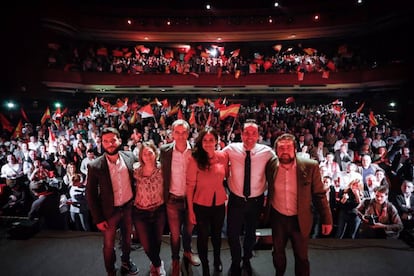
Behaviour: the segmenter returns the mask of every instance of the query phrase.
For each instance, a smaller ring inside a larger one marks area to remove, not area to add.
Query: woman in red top
[[[218,139],[218,134],[214,129],[209,128],[200,132],[197,138],[195,146],[187,168],[187,187],[186,194],[187,198],[190,222],[197,225],[198,232],[197,241],[197,247],[201,262],[204,276],[210,276],[208,260],[208,239],[210,231],[214,255],[214,268],[216,272],[222,272],[222,263],[220,258],[221,240],[221,233],[224,222],[225,212],[225,203],[227,196],[223,183],[223,181],[227,174],[227,165],[224,153],[216,150]]]

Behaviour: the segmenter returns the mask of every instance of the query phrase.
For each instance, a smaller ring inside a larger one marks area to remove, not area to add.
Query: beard
[[[112,156],[118,154],[119,150],[120,152],[121,146],[121,145],[117,147],[112,148],[114,149],[110,148],[108,149],[104,148],[105,153],[108,155]]]
[[[293,163],[294,159],[294,157],[289,156],[291,155],[286,154],[282,154],[279,158],[279,162],[282,164],[289,164]]]

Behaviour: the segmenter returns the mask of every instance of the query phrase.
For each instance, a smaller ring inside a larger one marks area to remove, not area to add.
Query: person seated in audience
[[[325,166],[327,169],[327,175],[329,175],[332,179],[336,173],[340,171],[340,168],[337,162],[334,161],[334,154],[332,153],[328,153],[326,156],[326,157],[325,161],[321,162],[320,165],[321,166]]]
[[[362,183],[362,176],[358,171],[358,166],[354,163],[351,162],[346,165],[346,167],[345,171],[340,171],[336,173],[337,174],[333,176],[334,181],[338,181],[341,188],[346,188],[351,181],[357,179],[361,180]]]
[[[32,202],[31,208],[28,214],[29,220],[38,220],[40,223],[40,228],[46,229],[59,230],[67,230],[68,226],[64,218],[61,213],[59,208],[60,204],[60,195],[56,190],[52,188],[48,188],[48,184],[43,181],[39,181],[32,185],[32,191],[35,195],[38,198]]]
[[[348,148],[348,143],[343,143],[342,145],[341,143],[339,150],[336,150],[334,154],[334,161],[338,164],[341,171],[343,171],[345,170],[347,165],[352,162],[354,161],[354,152]]]
[[[338,225],[335,237],[340,239],[347,238],[355,239],[358,231],[361,220],[358,215],[357,208],[361,202],[363,195],[363,182],[359,179],[355,179],[348,183],[347,188],[339,192],[339,199]]]
[[[7,161],[8,162],[1,167],[1,178],[3,178],[6,184],[10,187],[14,185],[18,182],[21,182],[21,184],[24,184],[25,179],[27,179],[24,174],[22,164],[18,162],[16,158],[13,154],[9,152],[6,157]]]
[[[375,198],[375,188],[376,188],[381,185],[380,184],[377,180],[377,179],[374,174],[369,174],[368,176],[367,174],[365,181],[366,181],[366,185],[364,185],[364,198],[371,198],[371,199]]]
[[[31,205],[32,201],[29,191],[27,187],[24,183],[16,182],[16,183],[7,187],[4,192],[8,194],[8,201],[1,207],[0,211],[0,215],[11,216],[19,216],[23,217],[27,215]]]
[[[388,195],[389,189],[385,186],[380,186],[375,188],[375,198],[371,199],[364,199],[356,210],[358,210],[358,214],[362,221],[359,233],[359,238],[375,238],[379,239],[394,238],[398,238],[403,228],[403,224],[396,208],[388,199]]]
[[[401,193],[396,196],[394,200],[395,205],[401,218],[404,228],[403,232],[400,234],[406,237],[408,236],[413,239],[414,235],[409,235],[409,233],[413,233],[414,227],[414,195],[413,193],[414,189],[414,185],[412,181],[405,180],[401,185]]]

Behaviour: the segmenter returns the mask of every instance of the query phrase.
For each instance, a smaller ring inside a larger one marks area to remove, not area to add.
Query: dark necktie
[[[244,181],[243,194],[247,199],[250,195],[250,182],[251,170],[251,166],[250,151],[246,151],[245,165],[244,176]]]

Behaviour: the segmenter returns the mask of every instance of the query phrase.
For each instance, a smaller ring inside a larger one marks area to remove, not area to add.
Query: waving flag
[[[376,120],[374,113],[372,112],[374,111],[370,111],[369,116],[369,120],[370,126],[377,126],[378,124],[377,118]]]
[[[144,106],[138,110],[138,112],[141,116],[141,118],[145,118],[154,117],[154,114],[152,109],[151,104],[148,104]]]
[[[51,115],[49,107],[47,107],[41,119],[41,125],[44,125],[46,123],[47,119],[50,119],[51,117]]]
[[[230,116],[235,118],[238,116],[239,110],[241,105],[239,104],[233,104],[225,108],[220,109],[220,113],[219,117],[221,121],[222,120]]]
[[[0,114],[0,122],[4,130],[6,130],[10,132],[12,132],[14,129],[14,127],[7,118],[6,116],[1,113]]]

